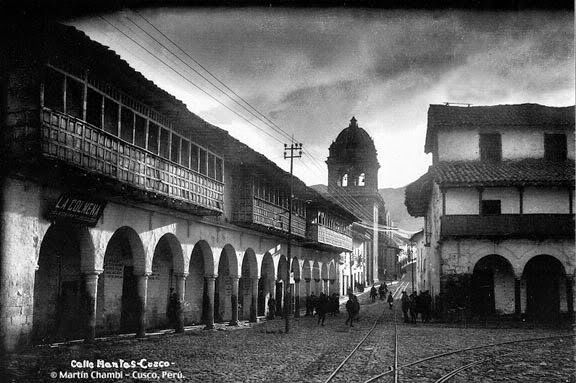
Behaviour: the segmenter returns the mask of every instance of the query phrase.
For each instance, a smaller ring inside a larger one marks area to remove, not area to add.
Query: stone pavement
[[[329,315],[323,327],[317,325],[316,318],[306,317],[292,320],[292,331],[288,334],[283,333],[284,321],[280,319],[249,325],[243,322],[239,327],[218,325],[216,330],[207,331],[196,328],[183,334],[167,334],[140,339],[129,337],[119,337],[89,344],[69,344],[56,347],[33,347],[5,360],[2,364],[5,374],[3,382],[64,381],[146,382],[150,381],[181,382],[323,382],[365,335],[376,318],[380,320],[373,333],[335,380],[339,382],[361,382],[393,365],[394,335],[393,314],[400,316],[397,305],[391,312],[381,300],[370,304],[366,291],[361,297],[362,306],[360,320],[353,328],[343,325],[347,315],[343,312],[335,318]],[[574,336],[566,339],[528,343],[480,352],[470,352],[452,357],[435,360],[399,371],[400,382],[427,382],[434,381],[451,369],[478,359],[496,355],[500,356],[456,376],[455,382],[576,382],[574,374]],[[439,324],[408,324],[400,323],[398,327],[400,343],[399,348],[399,365],[427,356],[474,345],[548,335],[574,335],[570,329],[540,328],[486,328],[479,326],[468,328]],[[110,365],[124,360],[124,367]],[[109,367],[98,367],[96,363],[109,363]],[[52,379],[50,373],[56,373],[56,378]],[[101,375],[92,378],[93,373]]]

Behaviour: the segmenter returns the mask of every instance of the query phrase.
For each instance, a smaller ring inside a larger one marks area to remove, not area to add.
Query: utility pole
[[[290,327],[289,313],[291,304],[290,283],[291,259],[292,226],[293,202],[294,197],[293,192],[294,181],[293,172],[293,162],[294,158],[301,158],[302,154],[302,143],[297,143],[291,142],[290,146],[284,143],[284,159],[290,159],[290,188],[289,205],[288,228],[287,255],[287,260],[286,281],[284,289],[284,307],[285,329],[285,333],[289,333]]]
[[[415,275],[414,277],[415,269],[415,261],[413,258],[412,241],[410,241],[409,244],[409,250],[410,260],[412,264],[411,280],[412,284],[412,292],[415,292],[415,285],[414,287],[415,281],[414,283]]]

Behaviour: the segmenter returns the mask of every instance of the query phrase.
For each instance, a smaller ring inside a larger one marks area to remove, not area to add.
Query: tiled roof
[[[476,161],[448,162],[442,162],[435,165],[431,168],[434,181],[441,186],[493,186],[516,185],[569,185],[574,184],[574,161],[556,162],[550,162],[539,159],[529,159],[518,161],[506,161],[495,163]]]
[[[573,160],[569,160],[562,162],[551,162],[540,159],[528,159],[516,161],[504,161],[497,163],[491,163],[476,161],[448,162],[441,162],[430,167],[427,173],[406,187],[405,196],[405,204],[411,216],[425,216],[428,205],[433,183],[437,183],[440,187],[468,187],[483,186],[487,187],[510,186],[567,186],[574,187],[575,164]]]
[[[547,130],[561,130],[574,129],[575,123],[575,106],[563,107],[552,107],[535,104],[519,104],[515,105],[475,106],[467,107],[444,105],[430,105],[428,112],[428,127],[424,152],[429,153],[433,148],[434,137],[439,129],[463,129],[492,127],[502,130],[513,128],[515,129],[541,127]]]

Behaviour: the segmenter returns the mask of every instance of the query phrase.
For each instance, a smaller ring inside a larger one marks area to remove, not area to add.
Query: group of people
[[[387,285],[384,283],[382,283],[377,290],[374,284],[370,291],[370,297],[372,302],[375,302],[378,295],[379,295],[381,301],[382,300],[386,300],[389,306],[390,311],[391,310],[393,309],[393,305],[394,299],[392,295],[392,292],[388,291]]]
[[[429,291],[423,291],[418,294],[415,292],[409,295],[403,290],[401,300],[404,322],[409,323],[416,323],[419,314],[421,315],[421,319],[423,323],[429,322],[431,318],[431,314],[432,298]]]
[[[335,293],[329,296],[323,293],[318,296],[312,293],[306,302],[306,316],[311,316],[318,315],[318,324],[323,326],[328,313],[336,314],[339,313],[339,296]],[[358,320],[358,314],[360,310],[360,305],[356,296],[350,291],[348,292],[349,299],[346,304],[346,308],[348,317],[345,323],[353,328],[353,322]]]

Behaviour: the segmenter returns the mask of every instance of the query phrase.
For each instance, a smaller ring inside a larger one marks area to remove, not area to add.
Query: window
[[[66,113],[70,115],[79,119],[83,118],[83,97],[84,84],[80,83],[80,82],[70,78],[66,78]]]
[[[358,186],[365,186],[365,173],[361,173],[358,179]]]
[[[180,164],[185,167],[189,169],[190,163],[190,145],[189,141],[183,139],[182,141],[181,148],[181,153]]]
[[[148,132],[148,136],[147,149],[151,152],[155,154],[158,154],[158,147],[159,131],[159,126],[151,122],[149,122]]]
[[[218,158],[216,158],[216,180],[223,182],[223,163],[222,159]],[[285,197],[284,200],[285,201],[286,201]]]
[[[348,174],[344,174],[342,178],[342,187],[347,187],[348,185]]]
[[[169,159],[170,144],[169,141],[170,133],[165,129],[160,128],[160,149],[159,147],[160,156],[164,158]]]
[[[49,108],[53,110],[62,112],[64,111],[64,107],[63,103],[64,99],[64,75],[51,69],[47,69],[45,74],[44,85],[44,106]]]
[[[134,123],[134,113],[130,110],[122,106],[121,113],[121,139],[130,143],[133,143]]]
[[[480,147],[480,157],[481,161],[497,162],[501,161],[502,157],[501,135],[497,133],[493,133],[489,134],[480,134],[480,139],[479,143]]]
[[[135,125],[134,140],[134,144],[142,148],[146,148],[146,120],[142,117],[138,115],[135,115]]]
[[[207,175],[207,153],[205,150],[201,149],[199,149],[199,172],[204,175]]]
[[[215,178],[215,156],[212,154],[208,153],[208,171],[207,175],[211,178]]]
[[[195,145],[191,144],[190,151],[190,168],[198,173],[199,169],[199,148]]]
[[[116,136],[118,135],[119,111],[119,104],[108,98],[105,98],[104,105],[104,130],[109,133]]]
[[[562,161],[566,160],[567,156],[567,151],[566,134],[544,134],[544,148],[545,152],[544,156],[545,160],[552,161]]]
[[[180,144],[181,140],[180,137],[176,136],[177,135],[172,134],[171,149],[171,160],[174,162],[179,163],[180,151]]]
[[[89,88],[87,91],[87,112],[86,121],[96,127],[101,128],[102,126],[102,110],[103,96],[97,92]]]
[[[501,214],[501,201],[499,200],[482,200],[481,203],[481,215],[497,215]]]

